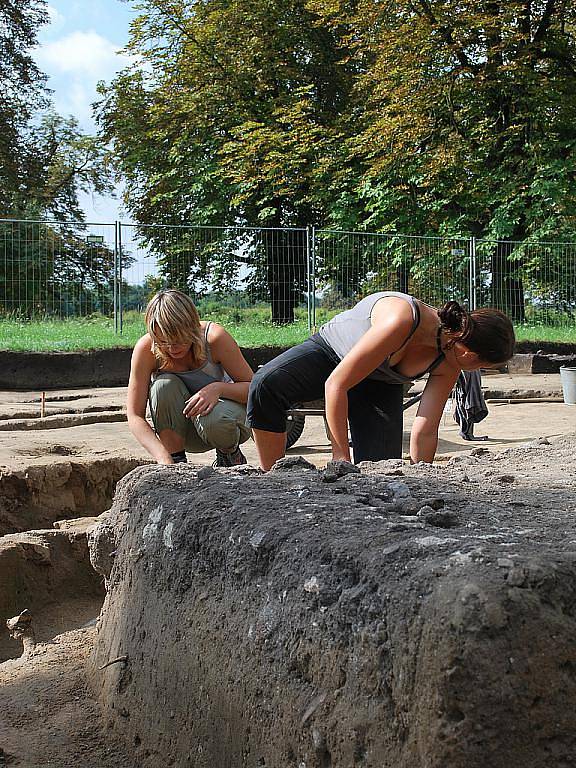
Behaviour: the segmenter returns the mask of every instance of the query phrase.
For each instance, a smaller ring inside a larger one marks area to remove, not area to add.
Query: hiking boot
[[[216,459],[212,467],[232,467],[247,464],[247,460],[241,450],[239,444],[232,452],[226,452],[216,449]]]

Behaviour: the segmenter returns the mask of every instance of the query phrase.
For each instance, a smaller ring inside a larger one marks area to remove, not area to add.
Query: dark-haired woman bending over
[[[507,316],[495,309],[478,309],[469,313],[453,300],[438,310],[409,295],[396,292],[381,292],[367,296],[351,309],[337,315],[309,339],[272,360],[255,375],[250,388],[248,404],[248,422],[252,428],[262,468],[267,471],[286,451],[286,412],[292,404],[325,397],[326,417],[331,436],[333,459],[351,460],[347,428],[349,423],[355,462],[402,457],[403,383],[429,374],[411,432],[410,455],[413,462],[433,460],[437,448],[438,428],[444,407],[461,370],[469,371],[499,365],[512,358],[515,341],[513,327]]]

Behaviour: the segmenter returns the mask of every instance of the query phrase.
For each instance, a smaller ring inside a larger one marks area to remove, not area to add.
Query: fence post
[[[477,309],[476,290],[476,238],[472,236],[469,242],[469,304],[470,311]]]
[[[114,333],[118,334],[118,315],[117,311],[118,293],[117,277],[118,267],[118,250],[119,222],[116,220],[114,227],[114,250],[113,273],[113,309],[114,329]]]
[[[311,277],[312,273],[311,256],[311,229],[310,225],[306,225],[306,258],[307,280],[307,322],[309,335],[311,334],[312,324],[312,281]]]
[[[118,221],[118,285],[117,289],[118,305],[118,333],[122,336],[123,328],[123,319],[122,296],[122,223]]]
[[[312,291],[311,295],[312,299],[312,329],[315,334],[317,329],[316,324],[316,230],[315,226],[312,226],[311,231],[311,257],[312,279]]]

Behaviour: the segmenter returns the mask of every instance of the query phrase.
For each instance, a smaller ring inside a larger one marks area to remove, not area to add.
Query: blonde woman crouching
[[[128,425],[131,432],[152,457],[162,464],[186,462],[186,452],[200,453],[216,449],[215,466],[232,466],[247,463],[239,445],[250,438],[250,430],[246,423],[246,403],[252,371],[235,341],[225,329],[217,323],[201,321],[195,306],[188,296],[177,290],[163,290],[155,295],[147,306],[145,318],[148,333],[139,339],[132,354],[127,400]],[[148,401],[154,426],[153,430],[146,419],[146,408]]]

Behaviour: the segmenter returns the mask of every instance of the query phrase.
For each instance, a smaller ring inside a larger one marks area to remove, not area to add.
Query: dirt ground
[[[126,388],[120,387],[88,390],[65,390],[46,393],[46,418],[40,419],[40,393],[0,392],[0,470],[21,470],[27,467],[74,461],[90,461],[115,456],[130,458],[146,458],[147,454],[130,435],[123,416]],[[542,436],[551,438],[576,431],[576,406],[566,406],[562,400],[559,374],[519,375],[496,374],[485,378],[484,385],[489,400],[496,398],[501,402],[489,402],[489,416],[475,430],[476,434],[489,436],[488,446],[495,449],[518,445]],[[302,436],[288,453],[302,456],[319,467],[329,461],[329,446],[322,417],[308,416]],[[451,414],[447,411],[442,420],[437,458],[441,460],[470,450],[473,445],[461,439]],[[408,447],[409,432],[417,407],[413,407],[405,412],[405,451]],[[193,463],[210,464],[214,459],[213,451],[188,457]],[[242,447],[250,463],[258,464],[254,445],[251,441]],[[527,398],[554,399],[558,402],[525,402]],[[421,389],[418,384],[413,391]]]
[[[16,766],[26,768],[136,768],[112,734],[104,734],[98,707],[87,687],[85,672],[85,663],[93,643],[95,630],[92,626],[60,634],[40,645],[34,656],[5,662],[0,667],[0,766]],[[100,607],[95,605],[92,611],[97,611]],[[69,619],[75,620],[76,614]]]
[[[61,620],[41,638],[42,642],[33,656],[0,664],[0,766],[68,768],[73,765],[83,768],[133,768],[132,758],[103,729],[96,706],[84,682],[84,665],[93,643],[93,627],[78,628],[97,612],[98,604],[75,612],[73,606],[61,608]],[[67,390],[46,393],[46,418],[40,419],[40,393],[0,392],[0,473],[21,473],[24,478],[28,470],[70,462],[88,463],[113,457],[145,459],[146,454],[129,434],[123,415],[125,388],[86,390]],[[451,457],[464,456],[477,446],[487,447],[495,453],[546,438],[552,441],[576,432],[576,406],[568,406],[560,401],[559,375],[521,376],[493,375],[484,381],[489,395],[501,401],[489,403],[490,415],[476,429],[477,435],[489,435],[489,441],[475,444],[462,441],[450,413],[446,413],[441,425],[438,458],[444,464]],[[308,417],[303,435],[289,453],[304,457],[318,467],[329,461],[329,447],[322,418]],[[562,465],[547,473],[544,462],[536,462],[540,489],[557,487],[563,483],[571,460],[569,451],[564,451]],[[522,462],[521,475],[528,480],[532,471],[531,454],[512,453],[506,462],[506,471],[516,475],[515,464]],[[211,464],[215,456],[211,452],[188,458],[200,464]],[[251,441],[244,449],[250,463],[257,464],[254,445]],[[411,408],[404,417],[407,436],[416,408]],[[557,402],[526,402],[527,395],[533,398],[557,398]],[[478,484],[462,486],[471,497],[478,492]],[[532,479],[526,487],[526,501],[530,495]],[[465,465],[456,465],[454,471],[465,472]]]
[[[127,663],[96,673],[99,697],[110,722],[134,747],[142,768],[156,768],[173,760],[177,768],[252,768],[258,765],[278,768],[573,768],[576,763],[576,614],[576,532],[574,524],[574,480],[576,437],[572,435],[494,451],[481,446],[442,465],[363,462],[360,474],[334,464],[322,472],[288,458],[266,476],[245,468],[219,471],[188,466],[139,468],[120,484],[110,516],[93,539],[92,561],[110,580],[91,669],[121,655]]]

